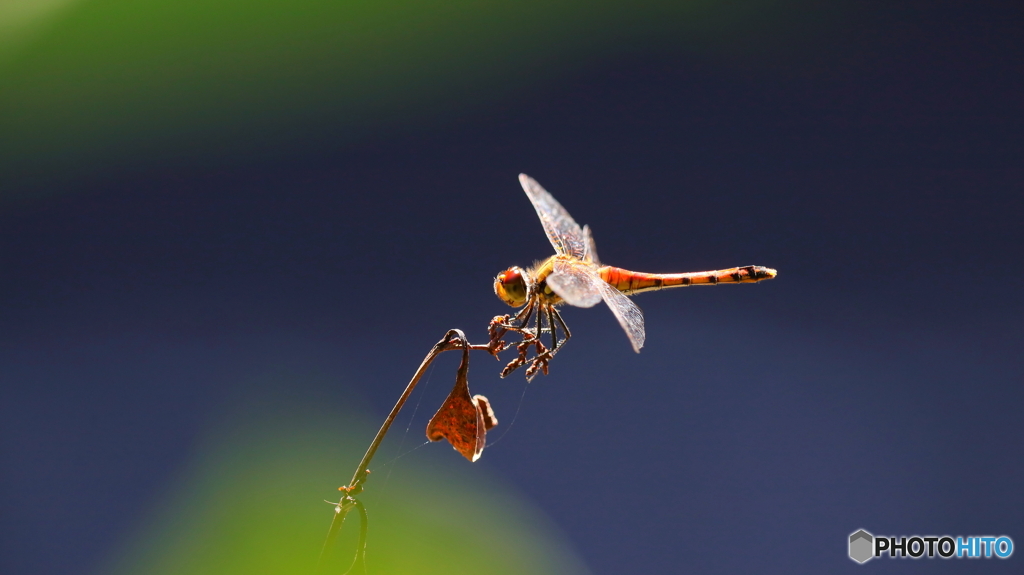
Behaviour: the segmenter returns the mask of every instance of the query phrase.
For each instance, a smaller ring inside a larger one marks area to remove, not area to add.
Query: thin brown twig
[[[349,571],[364,564],[367,517],[363,505],[354,497],[363,491],[363,486],[369,473],[368,467],[377,450],[393,422],[404,405],[426,370],[441,353],[457,349],[486,351],[495,355],[495,343],[471,345],[462,330],[453,329],[448,331],[442,339],[431,348],[374,438],[357,467],[349,484],[338,489],[345,493],[335,505],[335,514],[317,564],[317,571],[321,572],[325,566],[325,561],[329,557],[348,512],[355,508],[359,511],[361,520],[360,539],[356,559]]]

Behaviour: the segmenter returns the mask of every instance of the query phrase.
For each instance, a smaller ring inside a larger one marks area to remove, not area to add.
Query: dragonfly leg
[[[552,357],[559,346],[559,343],[557,335],[556,325],[554,319],[554,307],[549,305],[546,309],[547,322],[551,333],[552,345],[550,349]]]
[[[501,377],[505,377],[524,365],[530,364],[526,373],[527,381],[531,380],[540,369],[547,374],[547,360],[550,356],[548,350],[541,341],[541,337],[545,330],[551,330],[550,325],[545,327],[546,313],[546,308],[538,307],[536,316],[528,315],[524,316],[527,322],[520,327],[509,327],[508,331],[515,331],[523,337],[522,341],[515,345],[519,355],[505,367],[501,373]],[[531,347],[533,351],[533,357],[530,357]]]
[[[519,355],[503,369],[500,376],[503,378],[531,361],[528,356],[530,347],[538,345],[541,327],[540,320],[542,313],[537,310],[538,306],[536,302],[531,302],[513,317],[505,316],[499,316],[492,320],[489,330],[491,334],[491,348],[494,355],[515,346]],[[523,338],[519,343],[507,342],[500,338],[509,332],[517,333]]]
[[[508,332],[520,333],[526,339],[530,338],[529,329],[524,327],[529,323],[536,306],[534,303],[530,303],[517,313],[515,317],[509,315],[495,316],[491,321],[488,328],[490,339],[489,345],[490,353],[496,356],[502,351],[504,351],[517,344],[511,343],[507,343],[501,338]]]
[[[545,348],[539,339],[527,333],[523,334],[524,340],[515,345],[519,355],[507,365],[502,371],[500,375],[503,378],[510,374],[522,366],[535,361],[538,356],[545,352]],[[532,364],[527,373],[528,380],[532,378],[536,371]],[[529,351],[532,346],[536,349],[535,355],[533,359],[529,358]]]
[[[531,302],[517,313],[510,321],[510,325],[520,328],[525,328],[529,323],[533,315],[537,308],[537,302]]]
[[[531,381],[538,372],[543,372],[546,376],[548,373],[548,363],[553,354],[552,351],[547,349],[538,338],[532,341],[524,342],[521,354],[522,363],[529,361],[530,365],[527,369],[525,373],[527,381]],[[525,354],[531,345],[535,348],[535,353],[533,359],[526,359]]]
[[[566,344],[571,337],[571,333],[561,316],[556,309],[552,308],[553,316],[560,326],[565,336],[561,343],[562,347]]]
[[[525,374],[529,381],[538,373],[548,374],[550,358],[571,338],[571,333],[555,307],[549,304],[533,304],[525,307],[515,317],[497,316],[491,323],[491,347],[495,355],[499,352],[515,346],[519,355],[500,372],[503,378],[525,365],[529,364]],[[509,332],[519,333],[523,340],[516,344],[506,342],[500,338]],[[550,347],[546,346],[542,341],[543,333],[551,333]],[[532,349],[533,356],[529,357]]]
[[[543,315],[548,327],[546,328],[551,334],[552,343],[550,348],[545,348],[539,339],[535,343],[536,353],[526,373],[528,379],[532,378],[538,371],[542,371],[546,375],[548,374],[549,362],[561,345],[564,345],[564,341],[560,342],[558,336],[558,327],[561,326],[566,333],[565,326],[553,305],[546,305],[539,314]]]

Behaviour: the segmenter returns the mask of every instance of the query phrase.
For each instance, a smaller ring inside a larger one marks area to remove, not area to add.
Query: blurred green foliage
[[[143,523],[101,571],[110,574],[253,574],[313,573],[334,509],[323,499],[339,497],[336,487],[347,482],[376,427],[361,418],[280,399],[225,421],[201,447],[191,465],[172,484],[166,497],[147,512]],[[445,444],[432,444],[400,460],[392,471],[384,463],[394,454],[384,449],[362,497],[369,515],[367,570],[373,574],[489,573],[502,574],[584,573],[585,569],[540,512],[519,496],[498,485],[485,473],[467,463]],[[360,520],[355,512],[349,516],[335,550],[329,573],[343,573],[352,562]],[[455,462],[463,472],[456,476],[432,462],[439,460]],[[413,448],[420,440],[420,429],[405,444]]]
[[[22,183],[60,173],[136,167],[156,159],[163,164],[186,160],[219,163],[224,153],[250,154],[272,148],[277,153],[309,137],[326,137],[336,142],[476,107],[500,97],[513,98],[555,74],[611,53],[642,49],[655,44],[741,46],[750,28],[764,28],[785,17],[794,0],[583,2],[576,0],[506,3],[476,0],[452,0],[444,2],[307,0],[293,3],[279,0],[47,0],[37,5],[17,0],[0,13],[0,29],[10,41],[0,43],[0,175],[0,185],[10,191]]]

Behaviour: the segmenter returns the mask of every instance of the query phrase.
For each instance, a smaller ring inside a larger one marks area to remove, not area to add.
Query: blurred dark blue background
[[[1015,3],[877,2],[822,11],[790,6],[769,25],[735,24],[734,39],[691,49],[684,29],[650,42],[619,38],[556,66],[532,54],[506,84],[482,72],[478,93],[470,77],[409,113],[415,120],[366,120],[360,132],[334,133],[335,119],[312,120],[279,139],[275,133],[197,136],[195,155],[157,147],[82,170],[71,151],[0,175],[7,199],[0,206],[0,354],[3,439],[2,540],[4,573],[91,573],[185,465],[205,430],[254,390],[245,387],[266,373],[301,373],[316,384],[287,391],[325,403],[353,402],[382,420],[429,346],[455,326],[482,343],[489,318],[509,311],[491,292],[496,272],[546,257],[552,251],[515,175],[524,171],[539,180],[582,223],[592,226],[604,262],[648,272],[692,271],[753,264],[778,268],[780,277],[764,284],[669,291],[637,297],[647,319],[648,344],[637,356],[606,308],[564,311],[574,340],[525,392],[521,374],[499,381],[500,364],[480,355],[471,366],[472,391],[490,396],[506,435],[476,463],[503,477],[548,514],[594,573],[843,572],[860,568],[846,557],[846,537],[860,527],[877,534],[1009,535],[1024,545],[1024,363],[1020,287],[1024,281],[1024,17]],[[1009,560],[875,560],[867,568],[895,572],[1021,572],[1019,550]],[[455,373],[455,358],[439,363],[405,445],[412,448]],[[431,457],[469,467],[447,446],[430,445]]]

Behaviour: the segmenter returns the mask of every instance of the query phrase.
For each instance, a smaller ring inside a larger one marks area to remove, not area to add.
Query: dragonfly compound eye
[[[506,303],[513,307],[520,307],[526,303],[528,296],[528,291],[526,281],[522,270],[516,266],[509,269],[499,273],[494,283],[494,289],[497,296]]]

